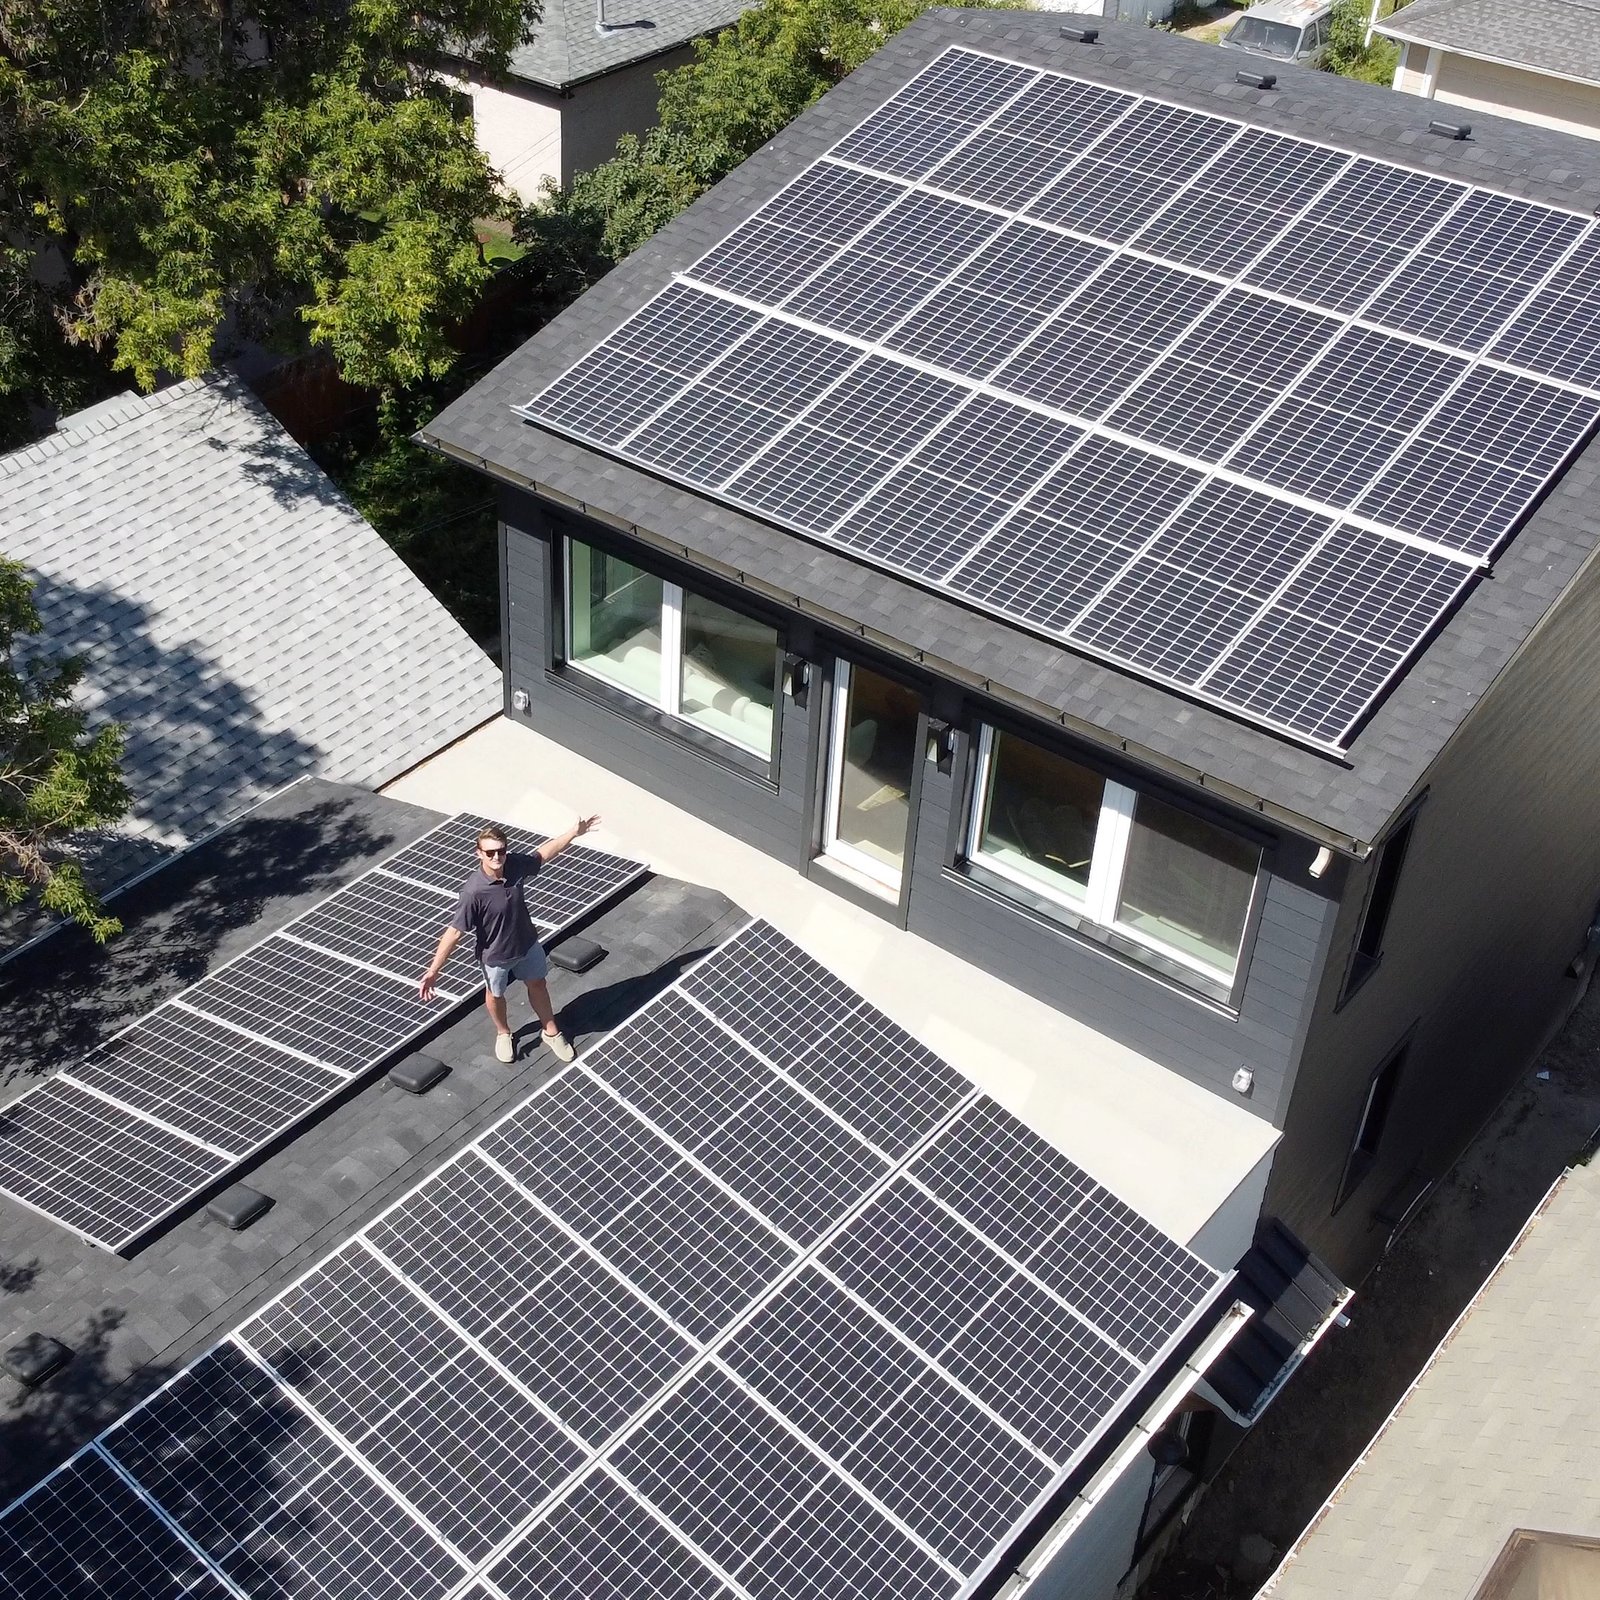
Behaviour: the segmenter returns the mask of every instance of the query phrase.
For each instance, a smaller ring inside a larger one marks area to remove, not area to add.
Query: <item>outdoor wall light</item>
[[[1246,1066],[1240,1066],[1232,1076],[1231,1084],[1234,1091],[1244,1096],[1249,1096],[1253,1090],[1254,1076],[1252,1069]]]
[[[925,754],[927,760],[935,763],[937,771],[946,775],[952,771],[957,739],[956,729],[949,723],[930,719],[927,728],[927,744]]]
[[[531,702],[528,692],[520,688],[513,691],[511,698],[511,703],[513,710],[519,713],[525,713],[529,710]]]
[[[786,653],[783,659],[782,674],[782,689],[798,710],[807,706],[811,674],[811,663],[803,657],[793,653]]]
[[[1314,879],[1319,879],[1323,877],[1332,863],[1333,855],[1331,848],[1323,845],[1318,851],[1309,868],[1310,876]]]

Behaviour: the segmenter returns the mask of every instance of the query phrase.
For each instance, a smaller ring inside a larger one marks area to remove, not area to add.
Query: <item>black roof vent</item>
[[[1429,132],[1435,135],[1455,140],[1467,140],[1471,134],[1471,125],[1464,123],[1453,123],[1441,120],[1434,120],[1429,123]]]
[[[1271,90],[1276,87],[1277,75],[1269,72],[1259,72],[1241,69],[1235,72],[1236,82],[1264,90]]]
[[[1072,26],[1063,26],[1060,30],[1061,37],[1086,44],[1092,44],[1098,41],[1099,30],[1093,27],[1083,28]]]

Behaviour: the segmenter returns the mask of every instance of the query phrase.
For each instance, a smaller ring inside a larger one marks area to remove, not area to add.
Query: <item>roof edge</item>
[[[1389,23],[1374,24],[1373,32],[1398,43],[1422,45],[1431,50],[1437,50],[1490,64],[1504,66],[1543,77],[1588,87],[1600,88],[1600,77],[1583,77],[1502,56],[1494,55],[1412,33],[1400,32]]]

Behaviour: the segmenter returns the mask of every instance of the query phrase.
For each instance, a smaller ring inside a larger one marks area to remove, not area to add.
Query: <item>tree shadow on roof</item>
[[[329,788],[325,797],[283,813],[298,791],[242,818],[215,839],[162,869],[111,902],[127,931],[102,949],[76,927],[62,929],[0,970],[0,1096],[21,1079],[37,1079],[69,1063],[323,896],[401,840],[391,824],[369,812],[385,804],[364,792]]]

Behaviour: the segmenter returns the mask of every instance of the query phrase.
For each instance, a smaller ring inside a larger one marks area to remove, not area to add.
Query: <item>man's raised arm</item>
[[[563,834],[549,839],[537,847],[537,854],[543,862],[548,863],[566,849],[579,837],[590,831],[598,825],[601,819],[597,816],[580,817],[574,826]]]

